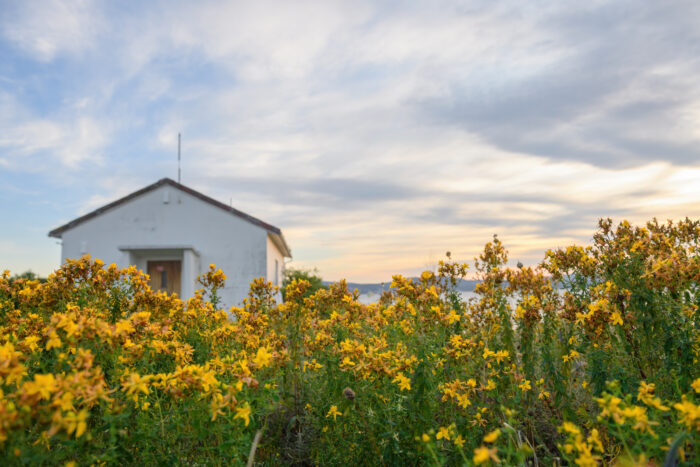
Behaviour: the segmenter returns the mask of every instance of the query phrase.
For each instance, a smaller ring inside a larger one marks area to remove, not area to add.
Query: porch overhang
[[[198,257],[200,256],[199,252],[192,245],[127,245],[123,246],[118,246],[118,251],[147,254],[152,252],[165,253],[179,253],[187,250],[192,252]]]
[[[191,245],[164,245],[128,245],[118,246],[118,250],[122,252],[128,264],[138,266],[139,263],[142,270],[147,270],[148,261],[157,260],[177,260],[181,261],[181,277],[180,295],[184,300],[194,296],[197,278],[200,272],[200,253]]]

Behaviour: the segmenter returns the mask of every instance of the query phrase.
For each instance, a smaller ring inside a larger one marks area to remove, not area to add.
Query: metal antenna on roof
[[[178,184],[182,183],[181,182],[181,168],[180,164],[181,160],[181,135],[182,134],[178,133]]]

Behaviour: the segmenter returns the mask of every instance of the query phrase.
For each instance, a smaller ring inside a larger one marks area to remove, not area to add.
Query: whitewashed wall
[[[225,306],[236,306],[247,294],[249,284],[254,278],[264,276],[271,280],[269,265],[271,256],[268,236],[266,230],[175,188],[165,185],[144,194],[80,224],[62,233],[62,258],[77,258],[86,253],[103,260],[106,264],[115,263],[122,268],[132,263],[145,270],[147,259],[175,259],[171,253],[162,258],[147,257],[148,252],[120,252],[119,247],[147,247],[162,248],[191,246],[199,255],[193,266],[193,278],[205,271],[210,263],[214,263],[227,274],[226,288],[220,293]],[[196,285],[183,283],[182,292],[184,299],[189,298]],[[272,248],[280,256],[279,264],[283,264],[281,255],[273,243]]]
[[[267,247],[267,279],[275,285],[281,288],[283,283],[284,263],[284,257],[277,247],[268,235],[266,243]],[[278,302],[281,301],[281,292],[278,293],[276,298]]]

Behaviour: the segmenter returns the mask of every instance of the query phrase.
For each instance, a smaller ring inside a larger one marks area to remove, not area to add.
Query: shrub
[[[590,247],[574,246],[547,252],[540,266],[507,268],[507,251],[495,236],[474,264],[479,280],[476,298],[464,302],[456,291],[457,279],[465,277],[468,267],[449,258],[415,280],[394,275],[390,291],[377,303],[364,305],[343,281],[311,293],[312,283],[300,278],[287,283],[284,304],[275,303],[276,287],[256,279],[244,304],[227,312],[215,306],[225,276],[213,266],[199,281],[206,287],[186,301],[149,289],[146,275],[133,268],[119,269],[86,257],[66,263],[43,283],[30,280],[12,281],[7,271],[0,280],[0,453],[4,464],[122,463],[243,464],[252,459],[258,464],[377,465],[435,464],[442,465],[561,463],[580,465],[696,465],[700,456],[700,332],[698,283],[700,278],[700,223],[688,220],[639,227],[602,220]]]

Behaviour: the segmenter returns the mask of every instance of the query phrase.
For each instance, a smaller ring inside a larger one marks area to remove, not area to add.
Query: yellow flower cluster
[[[276,364],[274,348],[280,343],[273,333],[263,342],[261,330],[248,326],[249,322],[231,322],[226,312],[216,311],[203,299],[201,290],[187,302],[149,289],[146,276],[133,268],[119,269],[112,265],[105,268],[102,262],[85,257],[67,263],[44,283],[11,280],[4,274],[0,288],[20,303],[5,299],[0,305],[3,318],[0,324],[0,413],[0,441],[7,441],[10,434],[22,430],[48,446],[56,435],[62,432],[68,437],[80,438],[85,434],[97,406],[116,414],[125,410],[129,403],[136,410],[148,410],[151,406],[201,400],[208,402],[213,420],[229,411],[249,425],[251,406],[237,397],[244,388],[257,385],[255,373]],[[239,352],[215,354],[208,360],[195,363],[198,351],[193,346],[194,335],[215,348],[240,348]],[[225,277],[221,271],[212,267],[203,280],[209,286],[220,287]],[[240,342],[254,340],[259,343],[255,351],[247,351]],[[80,289],[89,290],[89,295],[81,296]],[[123,294],[124,287],[128,287],[131,293]]]
[[[587,467],[629,458],[660,463],[667,454],[690,466],[700,452],[696,437],[700,430],[700,339],[697,296],[700,279],[700,223],[690,221],[634,227],[603,220],[590,246],[548,251],[540,267],[509,267],[507,252],[496,236],[475,261],[477,284],[474,297],[466,301],[458,292],[468,266],[449,260],[413,279],[397,275],[377,303],[363,304],[343,280],[311,294],[309,281],[295,280],[286,285],[284,303],[276,303],[277,287],[257,278],[241,306],[222,311],[217,294],[226,276],[212,264],[199,281],[204,287],[187,300],[150,289],[147,275],[132,267],[121,269],[87,257],[67,262],[45,281],[15,279],[7,271],[0,276],[0,455],[10,463],[135,463],[157,463],[166,458],[201,464],[246,463],[251,452],[260,464],[490,464],[517,465],[560,462]]]
[[[604,448],[600,438],[600,435],[597,429],[592,429],[586,438],[581,429],[570,422],[564,422],[559,431],[565,434],[567,438],[562,447],[564,454],[575,454],[575,464],[581,467],[594,467],[598,465],[601,458],[599,454],[604,453]]]

